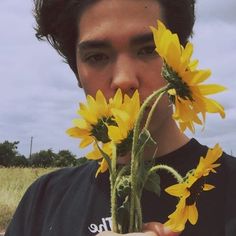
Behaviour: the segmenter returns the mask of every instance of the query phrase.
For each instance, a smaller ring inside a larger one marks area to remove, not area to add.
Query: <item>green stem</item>
[[[160,94],[155,101],[155,103],[153,104],[151,109],[148,115],[144,128],[148,130],[151,120],[152,117],[157,105],[162,97],[164,93],[163,91],[161,94],[160,92]]]
[[[147,106],[149,106],[154,98],[158,96],[164,92],[168,87],[168,85],[156,91],[147,98],[146,99],[142,105],[139,113],[138,118],[135,123],[134,128],[131,157],[131,185],[130,204],[130,215],[129,228],[129,232],[133,232],[134,227],[134,223],[135,201],[135,197],[137,193],[136,182],[136,175],[139,165],[140,164],[136,163],[136,159],[140,159],[135,156],[136,147],[138,144],[137,140],[138,141],[140,126]]]
[[[117,210],[117,206],[116,191],[115,184],[117,172],[116,170],[117,156],[116,150],[116,146],[113,142],[112,148],[112,152],[111,169],[110,177],[111,191],[111,208],[112,224],[112,228],[113,232],[117,232],[118,231],[116,215]]]
[[[169,173],[172,174],[172,175],[178,182],[179,183],[183,182],[183,178],[176,170],[171,167],[166,165],[160,164],[161,165],[157,165],[153,167],[149,170],[148,174],[149,176],[152,172],[160,170],[165,170]]]
[[[118,173],[115,181],[114,188],[117,188],[117,186],[120,182],[122,176],[129,170],[129,166],[124,166]]]
[[[117,191],[117,187],[125,173],[129,172],[130,166],[126,165],[127,166],[122,167],[117,174],[114,185],[113,186],[113,190],[112,201],[117,203],[116,197],[117,195],[116,196]],[[119,233],[124,233],[123,230],[122,224],[121,226],[117,221],[118,220],[115,220],[116,226],[116,231],[114,231],[114,228],[113,231]],[[117,214],[117,206],[113,206],[114,209],[112,221],[113,223],[114,214]]]
[[[140,201],[140,197],[136,196],[136,207],[137,213],[136,218],[137,216],[137,223],[136,221],[137,225],[137,231],[139,232],[142,227],[143,222],[142,221],[142,210]]]
[[[143,117],[147,106],[149,106],[153,99],[158,96],[164,92],[168,89],[168,85],[167,85],[162,88],[154,92],[148,97],[145,100],[140,109],[139,114],[134,126],[133,140],[132,145],[132,154],[133,154],[136,147],[139,134],[139,131],[141,123]]]

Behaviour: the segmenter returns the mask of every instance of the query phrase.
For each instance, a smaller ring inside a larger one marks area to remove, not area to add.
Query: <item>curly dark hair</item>
[[[93,4],[100,0],[34,0],[34,16],[36,20],[36,37],[40,40],[46,39],[66,61],[77,76],[78,76],[76,62],[76,44],[79,32],[78,31],[78,24],[80,16],[89,5]],[[185,45],[189,37],[192,35],[193,27],[195,20],[195,0],[156,0],[161,6],[164,12],[164,21],[168,28],[173,32],[177,33],[182,44]]]

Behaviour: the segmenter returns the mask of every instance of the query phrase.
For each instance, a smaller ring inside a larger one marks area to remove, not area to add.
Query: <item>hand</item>
[[[126,236],[124,235],[129,236],[158,236],[156,233],[149,231],[142,233],[136,233],[120,234],[109,231],[105,231],[96,235],[97,236],[118,236],[122,235]]]
[[[143,228],[143,232],[150,232],[150,231],[155,233],[156,236],[178,236],[181,234],[179,233],[173,232],[162,224],[157,222],[151,222],[144,224]]]
[[[124,234],[122,235],[131,236],[178,236],[181,234],[179,233],[175,233],[171,231],[162,224],[157,222],[150,222],[145,224],[144,223],[143,232],[144,233],[132,233]],[[120,234],[109,231],[105,231],[96,235],[97,236],[118,236],[122,234]]]

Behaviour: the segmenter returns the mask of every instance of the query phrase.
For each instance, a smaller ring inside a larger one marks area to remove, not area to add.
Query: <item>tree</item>
[[[6,141],[2,142],[4,143],[0,143],[0,165],[7,167],[9,167],[13,164],[14,160],[18,154],[17,150],[17,146],[19,143],[19,141],[12,142]]]
[[[90,161],[92,160],[90,160],[85,157],[81,157],[77,159],[76,160],[76,166],[80,166],[83,165],[88,162]]]
[[[58,152],[54,161],[54,165],[57,167],[74,166],[76,165],[77,161],[76,156],[72,154],[69,150],[62,150]]]
[[[17,155],[14,159],[12,163],[13,166],[18,167],[28,167],[29,165],[28,159],[23,155]]]
[[[41,150],[41,151],[37,153],[33,153],[29,159],[29,162],[31,166],[36,167],[44,167],[44,168],[48,167],[53,166],[54,160],[54,159],[56,155],[51,149],[47,149],[49,150]]]

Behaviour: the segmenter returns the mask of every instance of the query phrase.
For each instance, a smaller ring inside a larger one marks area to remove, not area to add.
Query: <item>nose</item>
[[[114,63],[111,86],[112,90],[116,91],[119,87],[125,94],[132,95],[135,90],[139,88],[138,68],[135,62],[135,59],[127,55],[120,55],[116,60]]]

